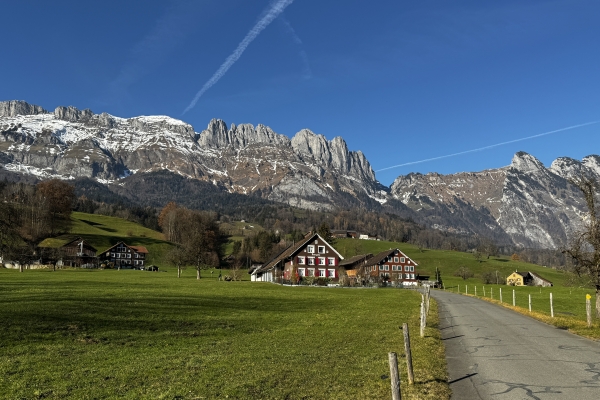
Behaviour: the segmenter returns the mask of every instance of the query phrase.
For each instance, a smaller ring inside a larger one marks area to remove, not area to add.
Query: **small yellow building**
[[[530,274],[527,272],[520,272],[516,271],[507,277],[507,281],[506,284],[510,286],[523,286],[527,283],[525,283],[525,278]]]
[[[551,282],[537,274],[532,272],[520,272],[516,271],[508,276],[506,284],[510,286],[523,286],[527,285],[549,287],[553,286],[552,282]]]

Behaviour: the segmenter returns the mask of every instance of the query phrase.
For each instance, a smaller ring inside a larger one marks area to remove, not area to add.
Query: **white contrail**
[[[479,148],[464,151],[441,156],[405,163],[396,165],[380,169],[374,172],[378,172],[387,170],[399,167],[423,163],[456,156],[485,150],[508,144],[514,143],[535,138],[582,127],[586,126],[600,123],[600,121],[594,121],[559,129],[522,138],[512,140],[491,145]]]
[[[286,7],[290,5],[295,0],[276,0],[270,7],[262,17],[247,34],[234,51],[225,61],[214,74],[197,93],[192,101],[183,112],[184,114],[194,107],[200,98],[206,91],[220,80],[228,70],[240,57],[251,42],[275,19],[284,11]]]
[[[309,62],[307,53],[302,49],[303,42],[297,34],[289,21],[283,16],[279,19],[283,24],[287,32],[291,35],[293,40],[300,48],[299,53],[300,57],[303,61],[304,67],[303,77],[306,79],[312,78],[312,73]]]

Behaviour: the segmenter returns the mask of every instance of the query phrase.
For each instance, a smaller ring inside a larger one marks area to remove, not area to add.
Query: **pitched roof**
[[[390,249],[381,252],[377,254],[368,261],[367,265],[370,266],[379,264],[383,260],[387,257],[392,256],[393,256],[396,250],[397,249]]]
[[[552,284],[552,282],[542,277],[538,274],[533,272],[529,272],[529,274],[533,276],[535,278],[537,278],[550,284]]]
[[[317,233],[308,233],[302,240],[289,246],[269,261],[262,266],[256,269],[253,274],[260,272],[269,270],[275,266],[280,262],[292,256],[297,252],[301,250],[305,245],[316,237],[320,238],[324,242],[343,260],[343,256],[336,250]]]
[[[133,249],[139,253],[149,253],[146,247],[144,246],[128,246]]]
[[[105,253],[111,250],[121,244],[139,253],[149,253],[145,246],[132,246],[128,245],[122,241],[119,241],[119,242],[105,250],[100,253]]]
[[[359,262],[368,260],[373,257],[373,254],[369,253],[370,254],[363,254],[354,256],[339,263],[339,266],[351,266]]]
[[[418,266],[418,263],[413,260],[405,254],[400,250],[396,248],[397,249],[391,249],[380,252],[369,260],[366,265],[368,266],[377,265],[383,261],[386,257],[394,256],[396,251],[398,251],[398,255],[406,258],[411,261],[416,266]]]

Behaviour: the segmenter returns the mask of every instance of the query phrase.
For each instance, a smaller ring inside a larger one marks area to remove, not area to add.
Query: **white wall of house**
[[[252,274],[251,277],[251,281],[260,282],[273,282],[273,275],[272,270],[270,271],[264,272],[260,275],[256,274]]]

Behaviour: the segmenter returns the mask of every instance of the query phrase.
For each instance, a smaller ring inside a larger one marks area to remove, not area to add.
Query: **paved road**
[[[453,391],[452,400],[486,399],[553,399],[600,400],[600,343],[578,337],[568,332],[542,323],[497,305],[473,298],[447,292],[431,291],[432,295],[438,302],[440,310],[440,327],[446,348],[450,387]]]

